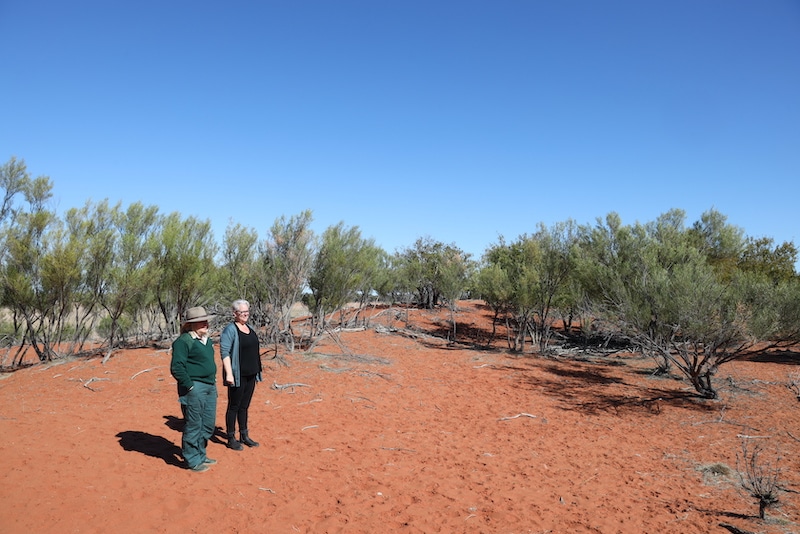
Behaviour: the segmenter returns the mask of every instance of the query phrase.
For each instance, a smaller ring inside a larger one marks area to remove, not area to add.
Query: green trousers
[[[184,458],[189,468],[194,468],[206,460],[206,449],[208,441],[215,431],[216,418],[217,392],[216,385],[195,381],[192,389],[179,398],[184,413],[185,423],[182,440],[182,450]]]

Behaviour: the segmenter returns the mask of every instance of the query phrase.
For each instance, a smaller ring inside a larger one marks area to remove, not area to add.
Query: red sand
[[[166,350],[143,349],[118,352],[103,366],[100,357],[35,366],[3,376],[0,382],[0,449],[2,468],[0,531],[4,533],[170,532],[371,533],[383,532],[588,533],[725,533],[722,523],[760,534],[800,532],[799,401],[786,386],[790,375],[798,370],[798,354],[726,364],[716,378],[720,400],[699,401],[681,379],[649,377],[652,361],[627,355],[550,358],[454,345],[435,337],[381,333],[371,330],[341,333],[342,344],[358,358],[343,356],[339,345],[328,339],[314,347],[315,355],[287,354],[288,368],[266,359],[265,379],[257,388],[251,411],[251,434],[262,446],[236,453],[215,438],[208,453],[219,462],[207,473],[183,470],[180,457],[180,412]],[[767,522],[757,519],[757,503],[738,488],[736,476],[713,475],[703,469],[718,463],[734,468],[744,434],[763,446],[765,460],[781,453],[781,506],[769,510]],[[393,314],[382,314],[385,325],[427,330],[446,326],[449,313],[412,310],[408,324]],[[490,313],[477,302],[464,301],[458,314],[459,328],[489,329]],[[221,385],[217,425],[224,424],[225,397]],[[307,385],[275,390],[273,384],[303,383]]]

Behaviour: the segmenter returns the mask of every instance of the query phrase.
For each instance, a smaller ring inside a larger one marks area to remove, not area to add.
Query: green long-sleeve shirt
[[[178,337],[172,344],[171,374],[177,381],[179,386],[190,389],[195,381],[214,384],[216,380],[216,365],[214,359],[214,349],[212,341],[209,337],[205,343],[193,337],[187,332]]]

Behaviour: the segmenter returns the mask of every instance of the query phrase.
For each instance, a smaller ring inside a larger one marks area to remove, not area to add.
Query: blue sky
[[[421,236],[456,245],[478,257],[502,235],[508,240],[570,218],[582,225],[616,211],[625,223],[647,222],[674,207],[686,210],[688,226],[713,207],[751,236],[798,243],[800,185],[800,0],[779,0],[349,1],[224,2],[143,0],[139,2],[0,0],[0,160],[24,159],[32,176],[48,175],[54,183],[54,207],[61,212],[90,200],[145,204],[210,220],[220,243],[229,221],[254,228],[263,239],[275,219],[312,209],[316,232],[343,221],[390,252],[409,247]]]

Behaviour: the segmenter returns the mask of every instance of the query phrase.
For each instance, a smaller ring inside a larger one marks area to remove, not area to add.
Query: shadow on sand
[[[122,448],[127,451],[132,451],[141,453],[151,457],[163,460],[166,464],[181,467],[185,467],[182,457],[181,448],[165,438],[140,431],[129,430],[121,432],[116,435]]]

